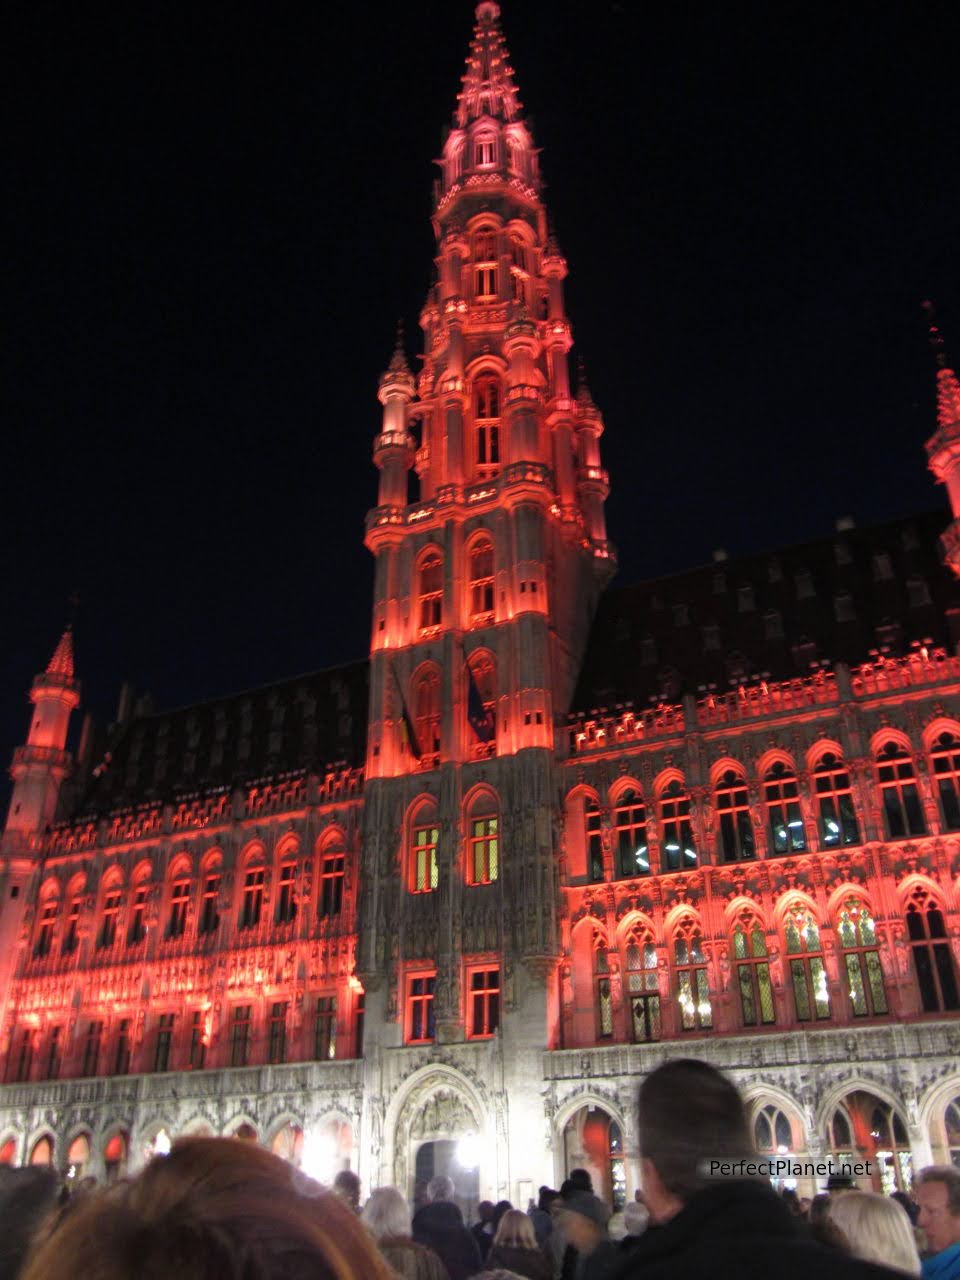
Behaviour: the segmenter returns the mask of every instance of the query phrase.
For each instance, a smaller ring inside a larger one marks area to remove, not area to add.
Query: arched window
[[[422,804],[414,813],[410,833],[410,869],[409,888],[412,893],[425,893],[435,891],[438,887],[438,873],[437,850],[439,835],[439,828],[436,805],[431,801]]]
[[[777,761],[766,773],[764,780],[764,798],[767,808],[771,840],[771,851],[777,855],[806,850],[804,827],[798,795],[798,784],[795,772],[782,761]]]
[[[831,750],[819,757],[814,772],[814,782],[821,844],[826,848],[860,844],[860,836],[848,771],[843,761]]]
[[[682,1029],[692,1031],[712,1028],[712,1007],[710,997],[707,964],[700,927],[693,917],[687,915],[677,926],[674,932],[673,951]]]
[[[627,935],[624,954],[625,964],[624,968],[630,1016],[631,1036],[633,1041],[639,1043],[659,1040],[661,1035],[661,1014],[657,954],[651,931],[635,925]]]
[[[472,543],[469,550],[468,563],[470,598],[470,620],[473,625],[485,625],[494,621],[494,549],[492,540],[486,534]]]
[[[754,838],[745,776],[740,770],[728,769],[721,777],[716,787],[715,800],[719,821],[719,839],[721,856],[724,863],[752,859],[755,855]]]
[[[587,795],[584,804],[584,822],[587,851],[588,873],[590,881],[594,883],[603,881],[604,875],[602,837],[602,815],[597,799],[592,795]]]
[[[788,961],[797,1020],[804,1021],[830,1019],[829,994],[818,925],[809,911],[802,905],[786,915],[784,923],[785,949]]]
[[[619,878],[633,877],[650,874],[650,864],[646,830],[646,815],[645,806],[640,792],[635,787],[629,787],[619,792],[613,808],[613,820],[616,864],[615,875]]]
[[[474,301],[480,304],[487,305],[496,302],[498,298],[498,266],[497,233],[492,229],[484,229],[475,234],[473,246],[474,272]]]
[[[191,882],[188,875],[178,874],[172,882],[170,894],[169,916],[166,936],[172,939],[182,937],[186,929],[187,917],[190,895]]]
[[[764,1155],[780,1154],[784,1155],[794,1150],[794,1146],[790,1121],[781,1109],[773,1104],[768,1104],[757,1113],[754,1123],[754,1136],[757,1152]]]
[[[907,906],[906,920],[916,976],[924,1012],[940,1012],[960,1009],[960,997],[943,913],[939,904],[919,885],[912,894]]]
[[[52,949],[54,933],[59,912],[59,899],[55,896],[47,896],[41,903],[38,914],[37,928],[33,954],[35,958],[43,958],[49,955]]]
[[[944,830],[949,831],[960,830],[960,739],[952,732],[943,732],[938,737],[931,751],[931,765],[936,784]]]
[[[119,884],[114,883],[111,887],[107,888],[103,897],[101,926],[98,941],[98,949],[110,949],[116,942],[118,921],[122,897],[122,893]]]
[[[960,1094],[946,1106],[944,1119],[946,1140],[950,1163],[956,1167],[960,1168]]]
[[[877,946],[874,922],[866,906],[857,897],[849,897],[843,904],[837,916],[837,933],[841,949],[847,987],[852,1013],[857,1017],[881,1015],[888,1013],[881,963]]]
[[[604,1039],[612,1037],[613,1031],[612,1002],[609,963],[605,940],[600,932],[596,930],[593,942],[594,980],[597,1038]]]
[[[739,991],[742,1019],[745,1026],[772,1025],[775,1021],[775,1006],[770,974],[765,932],[759,920],[745,910],[737,920],[732,937],[732,945],[737,986]]]
[[[687,869],[697,866],[697,855],[694,843],[690,811],[690,799],[681,782],[674,778],[662,792],[659,801],[661,841],[661,871],[672,871]]]
[[[419,572],[419,624],[421,633],[432,633],[440,627],[442,621],[443,605],[443,561],[438,551],[431,551],[420,561]]]
[[[484,789],[476,795],[470,805],[467,821],[468,830],[467,853],[467,883],[473,885],[490,884],[499,878],[500,863],[499,852],[499,809],[495,797]]]
[[[427,764],[435,763],[440,749],[441,712],[440,699],[440,678],[436,670],[430,668],[420,674],[416,682],[414,700],[414,711],[417,739],[421,755],[421,762]]]
[[[879,750],[876,757],[878,781],[881,793],[887,833],[891,839],[923,835],[926,829],[916,783],[913,761],[910,755],[902,745],[891,739]]]
[[[475,384],[473,401],[475,441],[475,474],[480,481],[494,476],[499,472],[501,464],[501,391],[499,379],[493,375],[480,377]]]
[[[53,1164],[53,1143],[51,1138],[43,1135],[35,1144],[30,1153],[29,1164],[33,1166],[49,1166]]]

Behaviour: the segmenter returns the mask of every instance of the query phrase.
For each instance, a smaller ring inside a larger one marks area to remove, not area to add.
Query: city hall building
[[[411,1194],[416,1180],[450,1170],[465,1201],[526,1198],[584,1164],[605,1196],[620,1204],[639,1183],[635,1098],[643,1074],[675,1055],[698,1056],[728,1071],[746,1093],[760,1152],[870,1160],[874,1185],[889,1191],[929,1161],[960,1161],[960,523],[930,514],[863,531],[844,522],[821,542],[730,560],[637,586],[609,588],[616,560],[604,521],[603,419],[585,384],[571,386],[564,257],[548,226],[535,144],[525,120],[494,2],[481,2],[434,195],[437,271],[422,308],[423,361],[415,378],[399,346],[380,382],[381,424],[371,441],[380,489],[366,520],[366,546],[376,563],[368,659],[166,712],[125,692],[109,729],[84,728],[74,757],[65,748],[80,696],[69,630],[33,684],[27,741],[13,753],[13,791],[0,854],[0,1160],[111,1179],[186,1133],[232,1134],[262,1143],[325,1179],[344,1166]],[[928,462],[960,514],[960,386],[944,362]]]

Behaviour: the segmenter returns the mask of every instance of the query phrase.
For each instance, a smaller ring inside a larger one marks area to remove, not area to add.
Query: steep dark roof
[[[960,637],[960,586],[940,559],[938,539],[950,517],[939,510],[869,528],[838,531],[832,537],[763,554],[717,561],[680,574],[610,590],[601,601],[574,701],[574,709],[583,712],[629,700],[637,707],[714,687],[721,692],[749,678],[783,679],[809,674],[813,664],[868,661],[872,650],[902,653],[915,639],[953,648]]]
[[[163,800],[186,793],[209,791],[291,771],[318,769],[339,762],[354,767],[363,764],[368,706],[368,663],[364,660],[162,713],[138,714],[103,737],[89,754],[68,814],[74,817]]]

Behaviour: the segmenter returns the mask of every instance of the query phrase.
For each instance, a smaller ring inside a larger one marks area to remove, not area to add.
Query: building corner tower
[[[588,394],[572,395],[567,361],[573,340],[562,297],[567,265],[548,226],[535,143],[525,122],[495,3],[480,3],[454,118],[442,150],[434,196],[437,274],[419,317],[425,342],[422,369],[415,380],[399,346],[379,384],[384,421],[373,445],[380,492],[366,523],[366,543],[375,559],[358,975],[366,990],[367,1097],[391,1096],[390,1072],[425,1073],[438,1053],[484,1084],[487,1097],[458,1100],[486,1153],[484,1194],[516,1196],[518,1183],[554,1176],[530,1130],[543,1131],[540,1054],[558,1041],[559,807],[554,724],[569,708],[598,597],[616,565],[603,520],[608,483],[598,449],[604,421]],[[387,1177],[403,1175],[405,1152],[385,1149],[373,1157]],[[406,1142],[404,1116],[393,1113],[372,1127]]]
[[[26,744],[16,748],[10,770],[13,787],[5,828],[0,843],[0,1027],[4,1026],[9,985],[19,959],[18,940],[45,831],[56,815],[61,786],[70,769],[71,757],[65,748],[71,713],[79,705],[79,686],[75,679],[72,630],[66,627],[45,670],[35,677],[29,695],[34,708]]]

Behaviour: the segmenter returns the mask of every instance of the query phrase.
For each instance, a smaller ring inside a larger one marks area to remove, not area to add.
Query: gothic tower
[[[514,1063],[536,1055],[555,1040],[559,902],[554,723],[567,712],[599,593],[613,572],[614,554],[603,523],[608,484],[598,451],[603,419],[585,389],[572,395],[567,359],[573,341],[562,294],[567,265],[547,225],[536,146],[524,118],[495,3],[480,3],[452,127],[445,138],[435,190],[436,277],[422,310],[423,368],[415,379],[399,345],[379,385],[384,421],[373,447],[380,476],[378,504],[367,516],[366,543],[376,559],[358,972],[366,988],[368,1028],[387,1022],[380,1044],[455,1043],[492,1036]]]
[[[45,671],[35,676],[29,697],[35,708],[25,744],[15,750],[10,772],[14,785],[2,842],[3,857],[0,861],[0,1027],[3,1023],[9,980],[18,959],[17,943],[30,883],[40,856],[42,834],[55,816],[60,788],[70,766],[70,755],[65,749],[70,717],[79,702],[78,684],[75,679],[72,634],[69,626],[64,632]]]
[[[950,502],[953,519],[941,538],[945,561],[956,575],[960,577],[960,386],[955,371],[947,363],[939,330],[931,319],[930,330],[931,341],[938,363],[937,386],[937,431],[926,443],[929,466],[938,481],[946,485]],[[932,306],[928,303],[926,307],[932,314]]]

